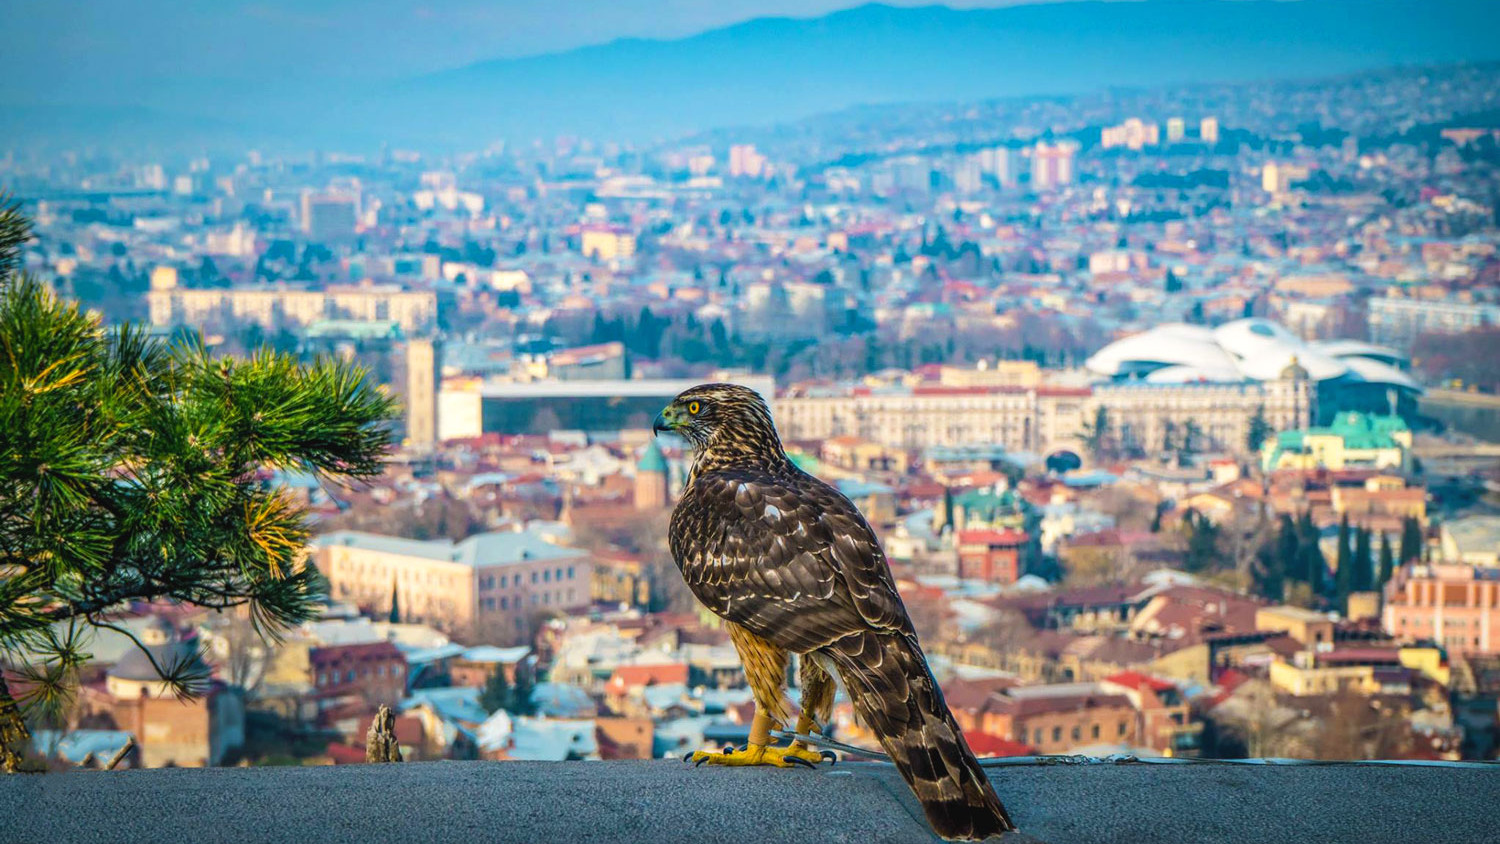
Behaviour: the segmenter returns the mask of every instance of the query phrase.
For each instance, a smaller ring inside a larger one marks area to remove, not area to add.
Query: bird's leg
[[[752,722],[747,747],[737,750],[728,748],[723,752],[697,751],[688,759],[698,765],[705,764],[731,766],[757,766],[766,765],[778,767],[811,766],[823,759],[817,754],[807,755],[810,751],[770,746],[771,719],[758,708]]]
[[[814,749],[799,739],[793,741],[785,751],[785,755],[805,760],[812,764],[818,764],[826,759],[837,758],[828,753]],[[818,733],[821,728],[814,718],[804,709],[799,715],[796,726],[796,733],[800,735],[809,735]]]

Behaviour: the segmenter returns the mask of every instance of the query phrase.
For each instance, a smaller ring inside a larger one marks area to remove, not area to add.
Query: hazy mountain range
[[[45,102],[21,109],[0,105],[0,134],[74,142],[84,136],[108,143],[176,137],[213,144],[231,139],[265,143],[371,146],[380,142],[475,148],[498,138],[520,140],[563,133],[634,140],[660,138],[716,126],[777,122],[854,105],[1087,92],[1103,87],[1321,76],[1383,66],[1500,59],[1500,1],[1480,0],[1143,0],[1139,2],[1082,2],[961,10],[938,6],[908,8],[868,5],[811,19],[763,18],[674,40],[631,39],[534,57],[487,62],[393,83],[340,82],[271,91],[226,91],[209,81],[195,87],[188,78],[171,103],[146,111],[127,101],[106,109]]]

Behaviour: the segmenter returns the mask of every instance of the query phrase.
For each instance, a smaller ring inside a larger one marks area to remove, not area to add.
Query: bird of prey
[[[674,432],[689,441],[695,454],[686,486],[672,516],[669,539],[675,561],[696,598],[725,620],[753,691],[756,710],[747,747],[722,753],[697,752],[695,761],[724,765],[787,765],[820,761],[820,755],[799,743],[783,748],[771,746],[769,730],[787,725],[790,712],[784,689],[790,653],[802,655],[802,708],[795,730],[806,735],[830,718],[834,695],[833,674],[841,680],[861,721],[874,732],[921,804],[935,832],[947,839],[980,840],[1015,828],[956,724],[930,671],[880,545],[860,511],[836,489],[796,467],[785,454],[765,400],[752,390],[731,384],[706,384],[684,391],[656,417],[654,430]]]

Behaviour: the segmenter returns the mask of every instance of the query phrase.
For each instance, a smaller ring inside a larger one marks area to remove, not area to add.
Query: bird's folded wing
[[[711,610],[790,651],[805,652],[829,645],[847,636],[873,629],[910,633],[911,627],[885,558],[868,523],[849,500],[833,488],[805,474],[782,477],[751,471],[712,473],[698,478],[674,514],[671,539],[674,553],[690,588]]]

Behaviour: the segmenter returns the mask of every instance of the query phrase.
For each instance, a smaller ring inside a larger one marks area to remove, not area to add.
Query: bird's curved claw
[[[825,760],[829,761],[830,765],[836,765],[839,760],[837,754],[830,750],[823,750],[819,753]]]
[[[689,758],[697,767],[706,764],[725,766],[770,766],[786,768],[796,765],[814,769],[824,758],[814,750],[800,746],[778,747],[750,744],[738,750],[726,746],[723,752],[701,751],[694,752]]]

